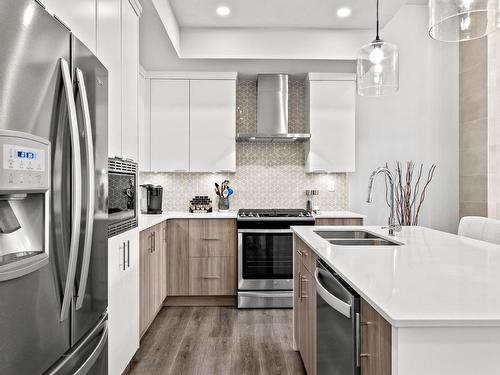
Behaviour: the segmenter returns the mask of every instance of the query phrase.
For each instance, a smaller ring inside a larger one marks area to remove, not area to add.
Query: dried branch
[[[420,196],[420,201],[414,216],[412,225],[418,225],[418,218],[421,208],[422,205],[425,199],[426,193],[427,188],[431,181],[432,181],[436,167],[434,163],[429,170],[428,173],[427,177],[427,181],[424,187]]]
[[[420,164],[415,172],[415,163],[411,161],[406,162],[406,170],[403,171],[402,162],[396,161],[394,165],[394,179],[395,197],[396,213],[397,219],[400,225],[418,225],[418,220],[421,209],[426,196],[427,189],[433,178],[436,169],[436,165],[432,164],[427,173],[427,178],[423,188],[421,188],[423,173],[424,175],[424,165]],[[385,180],[386,192],[386,203],[390,207],[390,199],[388,196],[388,182],[386,176]],[[413,180],[416,175],[416,180],[413,184]],[[386,162],[386,167],[388,166]]]

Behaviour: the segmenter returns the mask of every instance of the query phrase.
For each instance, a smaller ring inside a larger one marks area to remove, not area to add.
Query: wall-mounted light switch
[[[327,187],[328,192],[334,192],[335,190],[335,182],[333,181],[329,181]]]

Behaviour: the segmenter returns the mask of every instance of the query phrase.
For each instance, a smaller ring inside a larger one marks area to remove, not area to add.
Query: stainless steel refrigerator
[[[17,374],[107,374],[107,173],[108,93],[107,70],[92,53],[63,25],[34,0],[1,0],[0,5],[0,342],[0,375]]]

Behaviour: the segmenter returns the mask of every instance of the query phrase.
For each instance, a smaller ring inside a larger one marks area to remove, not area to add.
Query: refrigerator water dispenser
[[[26,133],[0,129],[0,281],[16,278],[36,270],[49,263],[49,221],[50,199],[50,142],[42,138]]]

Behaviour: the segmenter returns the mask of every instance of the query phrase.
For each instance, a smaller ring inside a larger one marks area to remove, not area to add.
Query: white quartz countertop
[[[457,327],[500,326],[500,246],[422,227],[405,227],[393,238],[387,237],[387,230],[379,227],[333,227],[294,226],[293,230],[309,247],[349,284],[389,322],[396,327]],[[348,230],[361,229],[401,242],[402,246],[345,246],[333,245],[314,233],[320,230]]]
[[[167,211],[160,214],[139,214],[139,230],[141,231],[169,219],[237,219],[237,212],[235,211],[222,212],[202,213],[194,213],[178,211]]]
[[[315,218],[320,218],[329,219],[331,218],[348,219],[354,218],[359,219],[363,219],[367,217],[366,215],[361,214],[348,211],[320,211],[320,213],[314,215]]]
[[[163,221],[170,219],[237,219],[237,210],[231,210],[226,212],[221,212],[215,211],[211,213],[192,213],[180,211],[166,211],[161,214],[139,214],[139,230],[141,231],[160,223]],[[315,218],[364,218],[367,216],[346,211],[326,211],[316,215]]]

